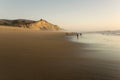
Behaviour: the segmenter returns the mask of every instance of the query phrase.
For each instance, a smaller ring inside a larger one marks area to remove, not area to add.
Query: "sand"
[[[85,48],[89,45],[85,44],[72,42],[67,39],[69,38],[65,36],[64,32],[52,32],[48,31],[46,32],[27,30],[6,28],[2,28],[1,30],[0,28],[0,80],[120,80],[119,73],[120,75],[119,66],[119,62],[113,62],[101,60],[94,58],[88,57],[90,56],[85,57],[82,55],[93,54],[99,54],[99,51],[92,51]]]
[[[7,28],[7,29],[2,28],[0,31],[0,80],[66,80],[67,78],[69,79],[72,74],[74,78],[76,76],[78,75],[73,75],[72,70],[73,72],[72,68],[74,59],[76,60],[74,56],[74,54],[76,51],[75,44],[70,42],[65,38],[65,34],[62,32],[45,32],[33,31],[29,31],[16,29],[11,29]]]

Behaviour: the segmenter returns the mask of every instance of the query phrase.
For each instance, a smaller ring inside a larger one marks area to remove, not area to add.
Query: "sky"
[[[44,19],[65,29],[65,30],[72,31],[91,31],[108,30],[120,30],[120,0],[0,0],[0,19],[26,19],[37,20]]]

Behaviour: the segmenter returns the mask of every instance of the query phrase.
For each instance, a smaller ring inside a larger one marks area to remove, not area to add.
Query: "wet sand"
[[[91,50],[87,50],[84,48],[88,46],[85,44],[80,44],[68,41],[65,37],[64,33],[58,32],[46,32],[22,31],[6,31],[8,32],[3,31],[1,32],[0,33],[0,80],[118,80],[120,79],[119,74],[119,67],[120,65],[117,64],[120,62],[116,62],[116,63],[87,57],[85,57],[81,56],[85,53],[94,53],[96,52]]]

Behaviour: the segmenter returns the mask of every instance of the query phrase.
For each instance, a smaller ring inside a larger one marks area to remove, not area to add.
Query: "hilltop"
[[[23,28],[27,29],[38,30],[47,31],[45,30],[52,31],[58,31],[63,29],[58,26],[48,22],[48,21],[41,19],[37,21],[31,20],[22,19],[10,20],[4,19],[0,19],[0,24],[1,26],[14,27],[22,28],[25,29]]]

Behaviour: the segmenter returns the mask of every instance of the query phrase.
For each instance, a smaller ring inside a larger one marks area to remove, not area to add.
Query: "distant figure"
[[[80,36],[82,36],[82,33],[80,33]]]
[[[77,37],[77,39],[79,39],[79,35],[80,34],[76,33]]]

